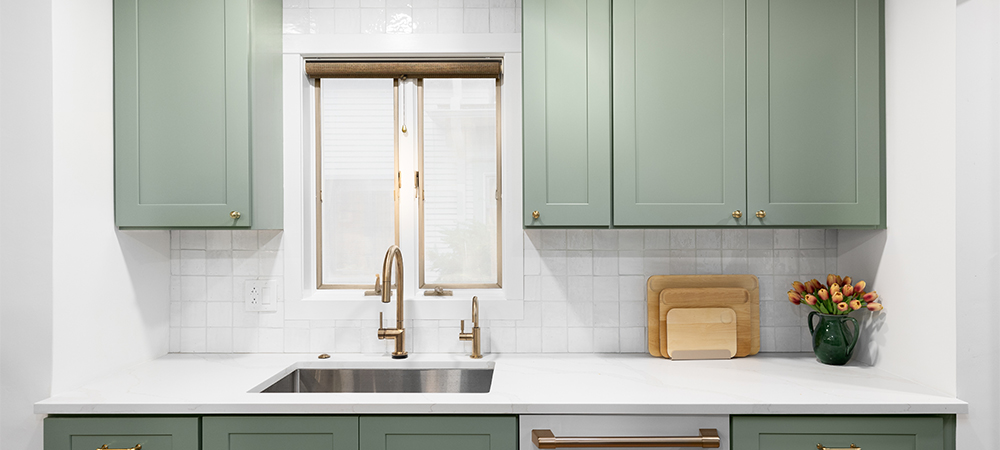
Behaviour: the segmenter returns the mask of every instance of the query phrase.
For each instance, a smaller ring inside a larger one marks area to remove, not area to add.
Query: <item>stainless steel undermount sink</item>
[[[485,368],[296,368],[258,392],[264,393],[488,393],[491,387],[493,374],[493,366]]]

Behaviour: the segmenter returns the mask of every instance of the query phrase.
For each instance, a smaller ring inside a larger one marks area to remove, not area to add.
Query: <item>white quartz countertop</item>
[[[695,361],[674,361],[642,355],[591,354],[587,355],[487,355],[478,362],[461,355],[413,355],[405,360],[391,360],[388,356],[340,355],[318,361],[315,354],[169,354],[72,391],[64,392],[35,404],[36,414],[252,414],[331,413],[383,414],[402,413],[519,414],[947,414],[968,413],[968,403],[871,366],[829,366],[818,363],[812,354],[765,354],[729,360]],[[294,366],[374,368],[383,367],[484,367],[492,364],[494,368],[492,387],[487,394],[359,393],[253,393]]]

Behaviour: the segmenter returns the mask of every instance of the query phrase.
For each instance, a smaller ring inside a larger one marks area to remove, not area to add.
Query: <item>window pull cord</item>
[[[401,82],[402,93],[401,97],[402,109],[402,130],[401,128],[402,133],[407,133],[406,122],[406,105],[405,101],[406,97],[406,91],[405,87],[406,75],[402,75],[400,78]]]

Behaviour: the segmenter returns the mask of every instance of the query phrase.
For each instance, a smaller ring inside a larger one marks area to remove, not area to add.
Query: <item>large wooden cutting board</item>
[[[749,354],[756,354],[760,349],[759,330],[759,287],[757,277],[750,275],[658,275],[650,277],[647,281],[647,293],[648,345],[649,353],[654,356],[667,356],[660,353],[660,327],[659,314],[660,292],[666,288],[695,288],[718,287],[743,288],[749,292],[751,307],[751,346]]]

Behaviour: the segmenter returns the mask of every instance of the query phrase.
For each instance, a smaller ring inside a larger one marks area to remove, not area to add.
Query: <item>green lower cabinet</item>
[[[515,416],[362,416],[360,420],[360,450],[434,450],[451,449],[474,450],[517,450],[517,420]]]
[[[202,450],[265,450],[288,449],[315,450],[356,450],[358,446],[358,416],[239,416],[217,417],[208,416],[203,418]]]
[[[95,450],[104,447],[111,449],[131,449],[139,445],[148,450],[187,450],[198,449],[199,433],[199,417],[49,417],[44,420],[44,450]]]
[[[955,416],[732,416],[732,450],[760,450],[847,449],[855,446],[860,449],[897,450],[955,450]]]

